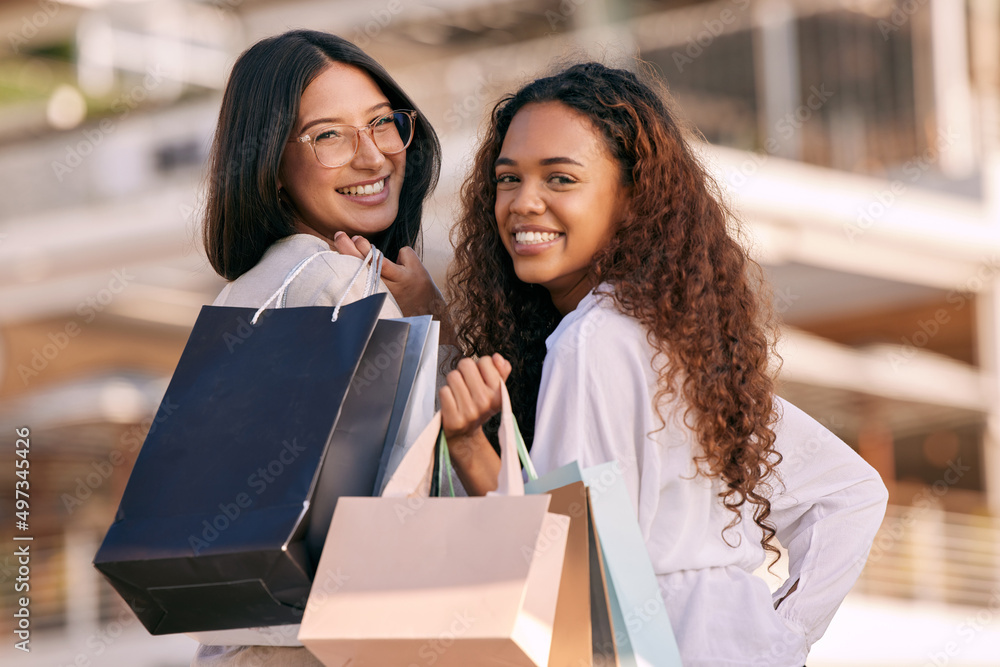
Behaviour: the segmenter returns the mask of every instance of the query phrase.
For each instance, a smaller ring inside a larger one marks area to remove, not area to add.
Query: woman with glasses
[[[381,292],[390,291],[380,316],[393,317],[428,314],[442,298],[413,248],[419,243],[422,206],[439,175],[441,150],[435,132],[384,68],[353,44],[331,34],[299,30],[264,39],[251,47],[237,59],[225,90],[209,165],[204,240],[209,260],[217,272],[230,281],[215,301],[215,305],[259,308],[296,269],[303,268],[288,287],[284,306],[336,305],[361,265],[358,247],[370,243],[383,252]],[[315,667],[321,665],[305,649],[262,646],[201,646],[192,666],[258,667],[264,665]],[[347,292],[346,303],[361,297],[363,279]]]
[[[224,95],[210,160],[204,232],[206,250],[213,269],[230,281],[214,304],[258,308],[305,258],[332,249],[310,262],[289,286],[285,306],[335,305],[358,268],[358,244],[372,243],[383,253],[382,278],[390,293],[383,310],[384,318],[427,314],[441,302],[440,294],[413,248],[419,244],[422,205],[438,179],[441,151],[435,132],[383,67],[350,42],[324,32],[297,30],[262,40],[243,53],[234,65]],[[347,300],[361,295],[361,280]]]

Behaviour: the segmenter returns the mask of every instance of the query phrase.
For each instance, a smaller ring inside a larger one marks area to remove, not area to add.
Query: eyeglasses
[[[380,117],[368,124],[360,127],[342,124],[322,126],[316,129],[313,134],[306,134],[296,138],[297,142],[310,143],[317,159],[324,167],[335,168],[348,164],[356,153],[359,143],[359,133],[367,131],[376,147],[385,155],[394,155],[406,149],[412,140],[417,112],[413,110],[395,110]]]

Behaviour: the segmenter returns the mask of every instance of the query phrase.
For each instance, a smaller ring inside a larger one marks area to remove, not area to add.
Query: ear
[[[290,199],[287,191],[284,187],[282,176],[282,169],[280,165],[275,175],[276,185],[276,192],[279,202],[289,203]]]
[[[286,165],[286,156],[284,152],[282,152],[276,169],[274,175],[276,180],[277,190],[284,190],[284,172]]]

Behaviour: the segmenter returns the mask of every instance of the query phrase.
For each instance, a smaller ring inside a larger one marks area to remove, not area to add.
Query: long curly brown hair
[[[609,243],[593,257],[591,284],[611,283],[617,309],[644,324],[661,380],[656,402],[678,392],[687,405],[683,420],[694,432],[703,452],[695,458],[700,473],[720,479],[726,487],[719,495],[724,506],[736,514],[726,530],[740,523],[742,505],[752,503],[754,520],[762,531],[761,545],[778,559],[770,513],[771,479],[782,456],[774,449],[773,379],[768,366],[775,333],[769,299],[754,288],[763,286],[761,269],[732,237],[736,222],[719,196],[717,187],[692,152],[675,117],[662,84],[645,84],[631,72],[586,62],[533,82],[498,102],[461,194],[462,211],[452,237],[456,247],[450,283],[458,343],[466,354],[502,353],[513,365],[508,385],[515,413],[530,443],[547,337],[561,318],[545,288],[519,281],[499,235],[495,214],[496,188],[494,165],[513,117],[527,103],[558,102],[588,117],[622,169],[622,183],[629,191],[628,210]]]

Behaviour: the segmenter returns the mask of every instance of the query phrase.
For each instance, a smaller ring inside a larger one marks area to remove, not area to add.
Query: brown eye
[[[333,128],[329,128],[322,131],[316,135],[316,141],[327,141],[337,139],[343,136],[340,132]]]

